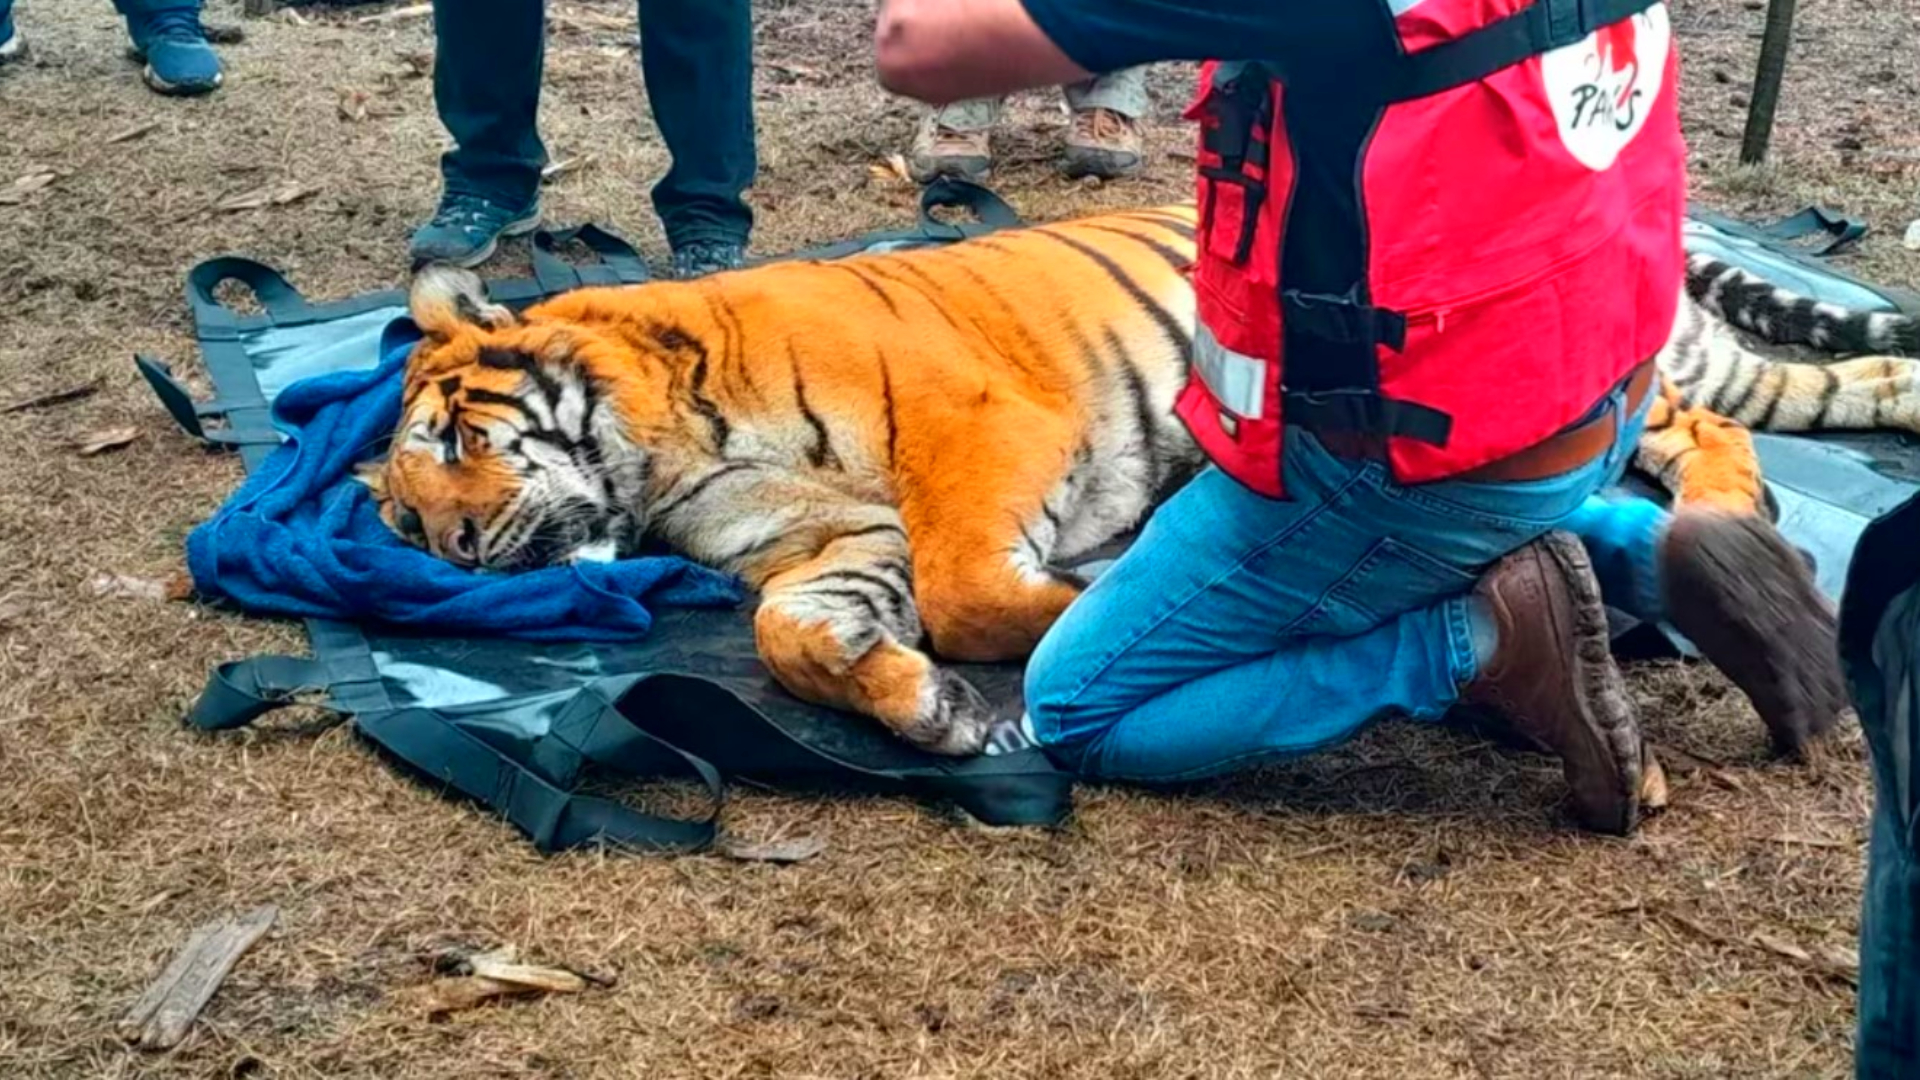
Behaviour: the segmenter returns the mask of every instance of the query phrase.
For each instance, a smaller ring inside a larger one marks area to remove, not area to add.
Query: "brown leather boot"
[[[1575,816],[1587,829],[1625,836],[1634,831],[1643,812],[1666,804],[1665,774],[1642,741],[1635,707],[1612,657],[1606,616],[1586,550],[1570,533],[1552,533],[1505,557],[1482,578],[1473,595],[1495,622],[1499,639],[1493,655],[1462,693],[1462,707],[1494,714],[1488,718],[1527,742],[1561,758]]]
[[[1776,753],[1798,757],[1835,726],[1847,702],[1838,656],[1836,611],[1818,588],[1807,566],[1771,523],[1757,517],[1684,507],[1675,514],[1661,545],[1661,571],[1669,621],[1746,694],[1768,728]]]

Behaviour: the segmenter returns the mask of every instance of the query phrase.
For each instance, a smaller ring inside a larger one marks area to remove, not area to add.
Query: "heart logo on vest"
[[[1541,61],[1542,76],[1560,138],[1574,158],[1595,171],[1607,170],[1643,127],[1661,91],[1671,44],[1671,29],[1666,4],[1657,4],[1644,12],[1600,30],[1581,41],[1543,54]]]

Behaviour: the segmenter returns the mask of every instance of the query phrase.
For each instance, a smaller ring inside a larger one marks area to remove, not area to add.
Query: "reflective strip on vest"
[[[1263,415],[1265,385],[1268,365],[1262,361],[1231,350],[1222,345],[1203,322],[1196,327],[1193,353],[1195,367],[1216,402],[1225,409],[1243,418],[1256,419]]]

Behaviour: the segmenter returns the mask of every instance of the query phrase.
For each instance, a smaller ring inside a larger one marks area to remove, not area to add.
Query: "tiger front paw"
[[[985,749],[994,721],[992,710],[983,696],[965,679],[943,669],[935,668],[930,675],[921,717],[900,732],[907,741],[932,753],[956,757],[977,755]]]

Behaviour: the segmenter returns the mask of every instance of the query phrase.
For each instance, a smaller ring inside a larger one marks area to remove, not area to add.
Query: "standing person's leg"
[[[908,158],[909,173],[916,182],[926,184],[941,176],[949,176],[985,184],[992,171],[991,134],[1002,112],[1003,101],[997,97],[965,100],[923,111]]]
[[[18,31],[13,21],[12,14],[13,0],[0,0],[0,65],[25,57],[27,53],[25,39]]]
[[[1093,176],[1109,179],[1135,175],[1142,166],[1142,143],[1138,125],[1150,108],[1145,78],[1147,67],[1139,66],[1105,74],[1062,87],[1073,117],[1065,149],[1065,171],[1070,177]]]
[[[219,58],[208,42],[200,20],[201,0],[115,0],[115,7],[126,21],[135,58],[144,65],[143,77],[150,89],[169,95],[191,95],[209,93],[222,85],[223,75]]]
[[[538,227],[540,172],[548,159],[536,127],[544,57],[544,13],[542,0],[434,0],[435,39],[434,96],[439,118],[456,145],[441,157],[442,194],[435,216],[413,235],[409,253],[415,264],[432,261],[472,268],[494,255],[499,238],[527,233]]]
[[[670,169],[652,190],[653,203],[673,252],[673,276],[689,277],[741,266],[754,220],[742,196],[754,181],[757,163],[752,94],[753,46],[751,8],[747,0],[640,0],[639,13],[643,76],[651,110],[672,159]]]
[[[1264,499],[1210,468],[1156,512],[1138,541],[1073,604],[1037,649],[1028,667],[1026,735],[1083,774],[1133,780],[1172,780],[1208,775],[1344,740],[1383,712],[1434,720],[1459,703],[1495,709],[1511,727],[1562,756],[1580,820],[1604,832],[1630,831],[1643,803],[1661,801],[1658,767],[1644,760],[1634,711],[1609,654],[1604,610],[1582,547],[1564,534],[1541,540],[1604,482],[1614,455],[1558,477],[1520,483],[1446,483],[1406,489],[1392,483],[1381,463],[1338,458],[1305,432],[1288,432],[1287,500]]]

